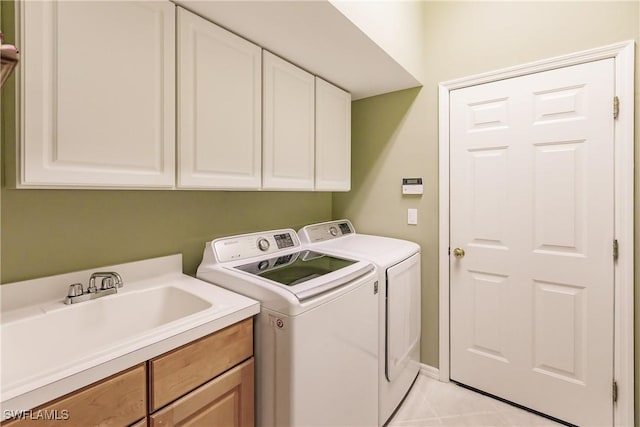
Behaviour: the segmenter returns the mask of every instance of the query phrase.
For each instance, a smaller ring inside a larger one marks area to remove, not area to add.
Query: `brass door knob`
[[[465,252],[464,249],[460,248],[456,248],[453,250],[453,254],[456,258],[460,259],[464,257],[465,256]]]

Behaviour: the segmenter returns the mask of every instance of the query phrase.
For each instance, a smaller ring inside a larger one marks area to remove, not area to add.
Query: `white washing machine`
[[[203,260],[197,271],[197,278],[213,283],[261,302],[261,310],[254,323],[256,370],[256,422],[262,426],[373,426],[378,424],[378,384],[377,380],[378,358],[378,277],[372,263],[352,257],[333,256],[302,247],[295,230],[284,229],[217,239],[206,244]]]
[[[380,356],[378,372],[379,390],[379,425],[384,425],[390,418],[410,389],[420,370],[421,298],[420,247],[416,243],[387,237],[358,234],[349,220],[340,220],[305,226],[298,232],[301,242],[309,249],[334,255],[365,259],[374,263],[378,269],[380,287],[379,316],[379,352]]]

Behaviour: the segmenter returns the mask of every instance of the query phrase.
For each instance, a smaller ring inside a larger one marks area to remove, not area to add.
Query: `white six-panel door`
[[[464,258],[451,256],[451,379],[580,426],[612,424],[613,334],[613,117],[614,61],[609,59],[456,90],[450,94],[451,218],[450,245],[465,250]]]

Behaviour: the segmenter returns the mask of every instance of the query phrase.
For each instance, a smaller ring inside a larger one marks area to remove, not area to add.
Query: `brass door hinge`
[[[618,260],[619,252],[619,247],[618,240],[616,239],[614,239],[613,244],[613,255],[614,261],[616,261]]]
[[[614,119],[618,119],[619,113],[619,108],[620,110],[619,104],[619,100],[618,96],[616,96],[614,97],[613,106],[613,113]]]

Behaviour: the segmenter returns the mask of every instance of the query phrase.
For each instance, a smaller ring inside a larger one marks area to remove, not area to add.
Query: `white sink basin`
[[[68,284],[88,279],[90,271],[80,272],[2,286],[2,321],[0,327],[0,382],[1,388],[0,403],[4,409],[28,410],[38,405],[159,355],[255,314],[259,311],[259,303],[242,296],[182,274],[182,264],[179,255],[114,266],[111,271],[123,272],[124,285],[116,294],[68,305],[63,302]],[[151,266],[154,274],[146,274]]]
[[[2,366],[1,381],[4,386],[27,381],[32,377],[80,361],[89,355],[93,355],[105,350],[111,350],[116,345],[121,345],[133,337],[154,331],[158,327],[194,314],[213,306],[212,304],[190,293],[173,286],[162,287],[130,292],[123,292],[93,300],[70,305],[58,304],[38,315],[27,317],[19,321],[1,325],[2,349],[20,349],[20,351],[2,351]],[[217,312],[225,306],[215,307]]]

